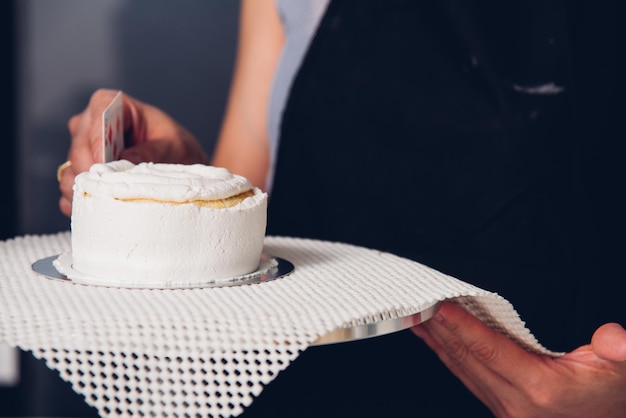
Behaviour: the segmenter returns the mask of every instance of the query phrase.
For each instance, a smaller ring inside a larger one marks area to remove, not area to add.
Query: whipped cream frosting
[[[255,187],[244,177],[232,174],[228,170],[211,166],[143,163],[135,165],[127,161],[116,161],[105,164],[96,164],[87,172],[79,174],[75,181],[71,223],[73,269],[94,279],[93,283],[135,287],[172,287],[220,281],[251,273],[258,269],[263,246],[266,226],[267,194]],[[195,200],[226,199],[247,192],[251,195],[233,206],[218,209],[195,204]]]
[[[214,200],[228,198],[253,189],[251,182],[246,178],[232,173],[224,168],[199,164],[190,165],[157,163],[141,163],[137,165],[125,160],[120,160],[104,164],[94,164],[89,171],[78,174],[74,187],[74,192],[85,193],[94,196],[107,196],[118,199],[149,199],[163,201],[183,202],[193,200]]]

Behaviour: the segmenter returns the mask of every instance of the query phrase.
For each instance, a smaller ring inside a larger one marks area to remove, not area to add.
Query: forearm
[[[236,65],[224,119],[220,133],[212,158],[212,164],[225,167],[235,173],[246,176],[258,187],[265,188],[265,182],[269,164],[269,151],[267,127],[267,120],[269,97],[275,69],[280,56],[284,39],[282,27],[273,1],[249,1],[243,0],[242,4]]]

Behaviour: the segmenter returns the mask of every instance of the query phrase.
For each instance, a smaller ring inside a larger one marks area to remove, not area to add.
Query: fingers
[[[198,163],[208,164],[209,160],[196,138],[168,115],[159,109],[124,94],[123,99],[124,137],[127,148],[122,152],[121,157],[135,163],[147,161],[185,164]],[[102,133],[102,113],[110,103],[118,92],[117,90],[100,89],[93,94],[87,107],[68,121],[68,127],[72,141],[68,156],[71,166],[63,171],[59,185],[62,195],[59,202],[60,210],[68,216],[71,212],[72,190],[74,178],[77,174],[88,170],[94,163],[103,161]]]
[[[64,196],[62,196],[59,201],[59,207],[61,212],[65,215],[69,217],[71,216],[71,212],[72,208],[71,200],[67,198]]]
[[[619,324],[606,324],[598,329],[592,339],[592,343],[556,359],[535,355],[527,352],[505,336],[491,329],[458,306],[445,302],[434,318],[412,329],[430,346],[457,377],[497,416],[604,416],[608,417],[623,416],[626,408],[623,395],[626,382],[626,332]]]
[[[599,357],[606,360],[623,362],[626,361],[626,330],[620,325],[616,323],[607,323],[598,328],[592,337],[592,341],[591,343],[593,351]]]
[[[95,136],[88,110],[87,109],[80,114],[73,116],[68,123],[68,127],[71,137],[71,145],[68,153],[67,168],[57,170],[57,177],[61,194],[59,205],[61,212],[67,216],[71,216],[71,205],[73,193],[73,185],[75,175],[86,170],[97,161],[102,158],[102,151],[97,147],[94,148]]]
[[[167,162],[172,157],[172,145],[169,141],[163,140],[152,140],[135,145],[122,151],[120,155],[120,159],[125,159],[136,164],[143,162]],[[174,157],[172,162],[176,161]]]
[[[445,347],[450,343],[446,339],[441,337],[439,333],[431,331],[431,328],[423,324],[412,328],[412,331],[417,335],[437,354],[440,359],[453,374],[479,399],[486,405],[490,406],[499,401],[491,394],[494,392],[489,390],[489,385],[492,384],[503,386],[505,383],[491,375],[487,378],[483,379],[477,379],[470,374],[466,373],[461,365],[458,361],[452,359],[446,352]]]
[[[92,95],[86,108],[80,113],[72,117],[68,123],[68,127],[71,137],[71,145],[69,156],[75,169],[75,173],[79,173],[87,170],[94,162],[103,162],[102,135],[102,113],[110,103],[117,93],[117,90],[99,89]]]
[[[526,351],[506,336],[490,328],[477,318],[472,315],[459,306],[451,303],[444,303],[436,316],[424,325],[432,339],[433,348],[442,360],[457,375],[462,374],[470,376],[473,380],[491,385],[509,384],[513,386],[518,386],[534,378],[529,374],[534,370],[539,359]]]
[[[103,161],[102,135],[102,113],[117,93],[117,90],[99,89],[92,95],[86,108],[80,113],[70,118],[68,122],[68,128],[71,138],[71,143],[68,155],[68,161],[71,165],[58,172],[59,187],[61,192],[59,207],[63,214],[70,217],[74,178],[77,174],[88,170],[94,163]]]
[[[424,339],[425,343],[434,350],[442,361],[463,383],[468,389],[498,416],[505,416],[511,407],[522,403],[529,393],[521,389],[528,385],[534,386],[543,370],[541,360],[524,350],[506,336],[492,329],[459,306],[452,303],[442,303],[440,310],[432,319],[413,329],[416,334]]]
[[[62,171],[59,182],[59,188],[61,192],[61,197],[59,201],[59,207],[62,213],[67,216],[71,215],[72,200],[73,194],[73,187],[75,175],[72,165],[69,165]]]
[[[78,173],[87,170],[95,162],[102,158],[101,150],[98,150],[99,147],[94,148],[93,144],[95,143],[96,139],[94,131],[91,125],[91,118],[84,111],[83,113],[73,116],[68,124],[68,127],[70,131],[71,141],[70,149],[68,155],[68,161],[71,161],[74,171]]]

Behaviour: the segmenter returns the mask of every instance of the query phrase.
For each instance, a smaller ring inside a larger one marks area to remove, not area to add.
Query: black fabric
[[[524,314],[529,318],[542,298],[545,305],[564,292],[563,279],[575,271],[579,241],[569,234],[574,229],[584,232],[577,178],[573,176],[578,149],[569,127],[572,113],[565,9],[559,2],[526,2],[518,8],[490,1],[488,10],[470,2],[371,1],[354,6],[343,2],[333,3],[298,75],[286,110],[270,207],[269,233],[342,241],[388,251],[416,260],[457,277],[503,294],[521,308],[530,303]],[[546,328],[553,335],[553,327],[540,313],[533,325]],[[554,94],[531,94],[536,85],[554,89]],[[540,284],[543,291],[529,302],[528,292]],[[522,13],[533,5],[544,11]],[[573,301],[577,294],[562,295]]]
[[[345,242],[396,253],[498,293],[511,301],[531,330],[547,348],[567,351],[587,342],[596,326],[613,318],[604,318],[598,290],[604,277],[594,277],[594,253],[600,243],[594,229],[581,166],[582,144],[576,130],[578,90],[572,31],[580,10],[563,1],[456,1],[373,0],[331,3],[294,83],[283,119],[276,174],[269,205],[268,233]],[[297,416],[379,416],[489,416],[488,411],[463,388],[417,338],[406,332],[379,339],[307,350],[252,407],[248,415],[264,411],[275,417],[297,412]],[[288,390],[281,382],[291,381],[299,382]],[[282,390],[289,395],[276,400]]]

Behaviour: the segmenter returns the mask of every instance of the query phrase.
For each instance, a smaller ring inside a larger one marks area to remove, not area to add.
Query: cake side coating
[[[267,217],[267,195],[251,185],[247,179],[233,174],[224,169],[209,166],[141,163],[137,166],[124,160],[111,163],[94,165],[90,171],[76,176],[72,217],[72,246],[73,268],[82,273],[116,282],[155,287],[219,281],[253,272],[258,268],[264,240]],[[222,202],[215,207],[211,202]],[[230,200],[232,204],[222,205]]]

